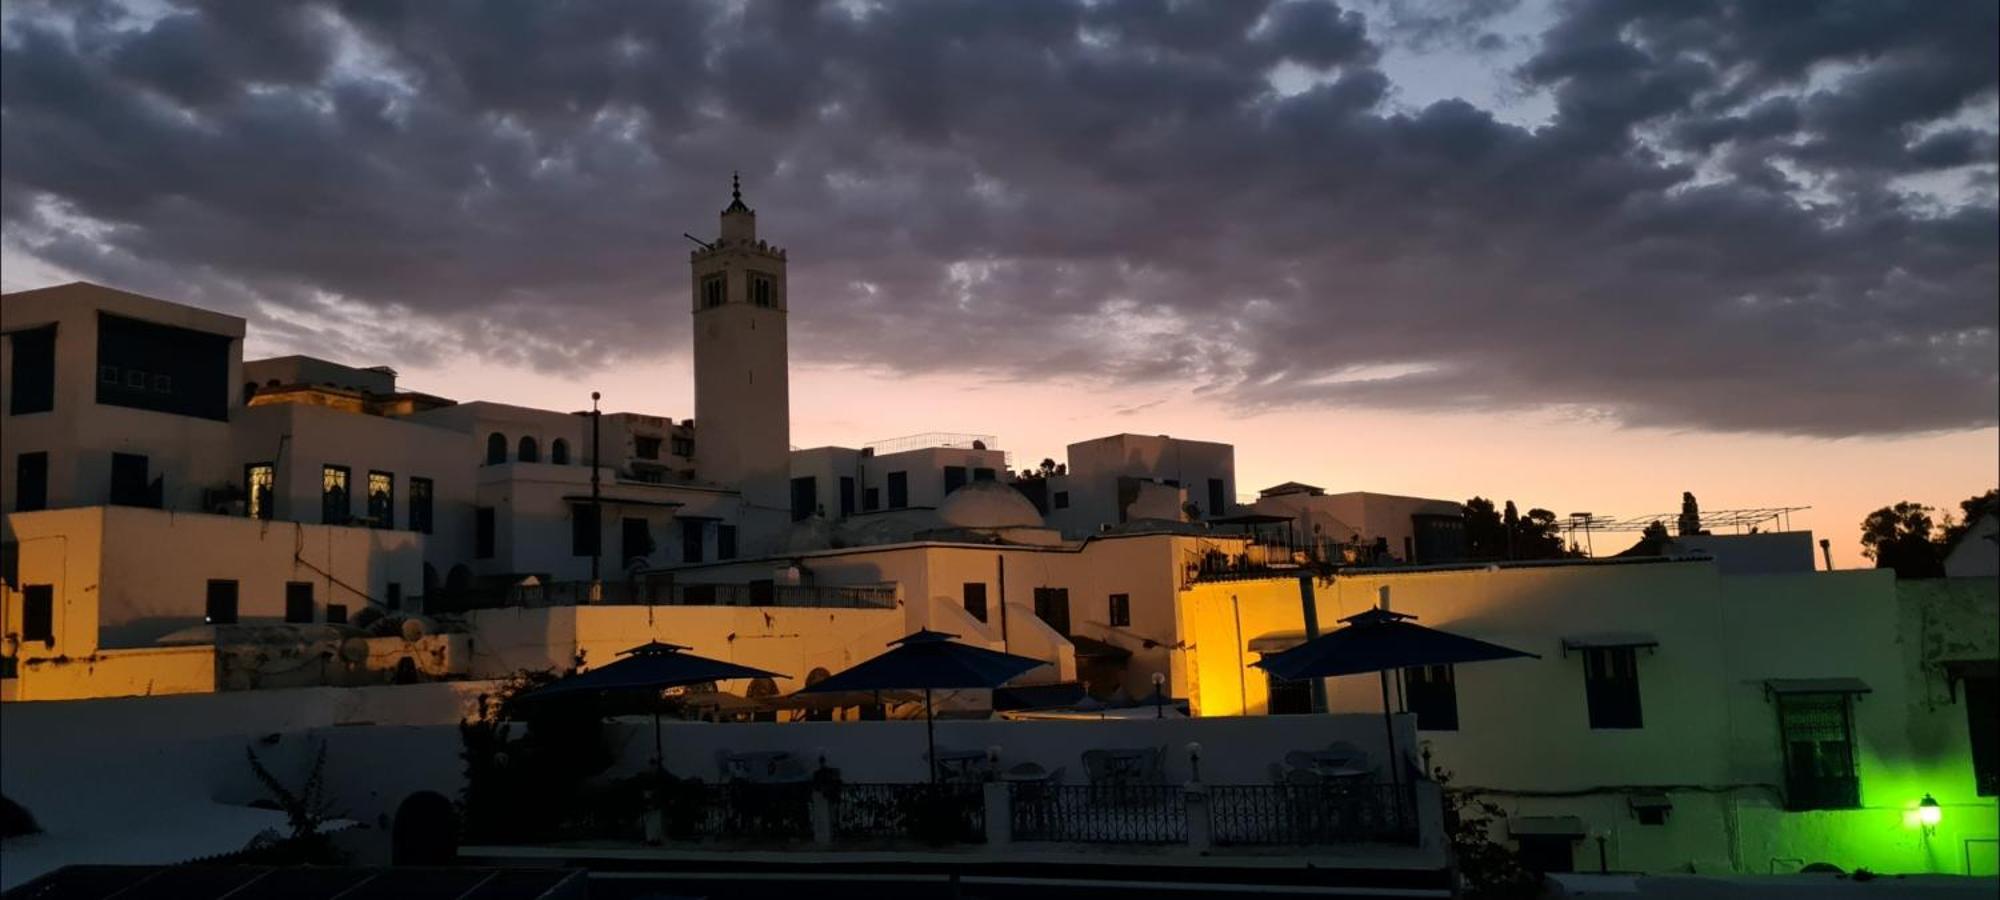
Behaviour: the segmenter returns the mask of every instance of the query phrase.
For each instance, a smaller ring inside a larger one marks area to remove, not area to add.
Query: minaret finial
[[[732,203],[726,208],[724,212],[750,212],[749,208],[743,201],[741,191],[740,172],[732,171]]]

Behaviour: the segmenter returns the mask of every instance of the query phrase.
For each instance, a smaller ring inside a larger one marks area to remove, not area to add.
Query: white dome
[[[942,525],[953,528],[990,529],[1021,527],[1042,527],[1042,516],[1025,496],[1011,486],[995,481],[975,481],[960,487],[947,496],[936,512]]]

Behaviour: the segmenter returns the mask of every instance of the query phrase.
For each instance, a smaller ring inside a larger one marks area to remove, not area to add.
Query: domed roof
[[[1044,520],[1033,504],[1015,488],[997,481],[974,481],[960,487],[948,495],[936,511],[938,519],[945,527],[984,529],[1023,527],[1041,527]]]

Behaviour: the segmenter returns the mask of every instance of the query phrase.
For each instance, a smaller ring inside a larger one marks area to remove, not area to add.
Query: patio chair
[[[1104,783],[1110,780],[1109,773],[1109,764],[1110,756],[1109,752],[1101,749],[1094,749],[1083,752],[1082,761],[1089,782],[1095,784]]]

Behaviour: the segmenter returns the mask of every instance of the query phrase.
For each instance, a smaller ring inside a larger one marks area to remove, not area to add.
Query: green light
[[[1931,794],[1926,794],[1919,803],[1918,810],[1918,820],[1925,828],[1933,828],[1940,823],[1942,816],[1942,810],[1940,805]]]

